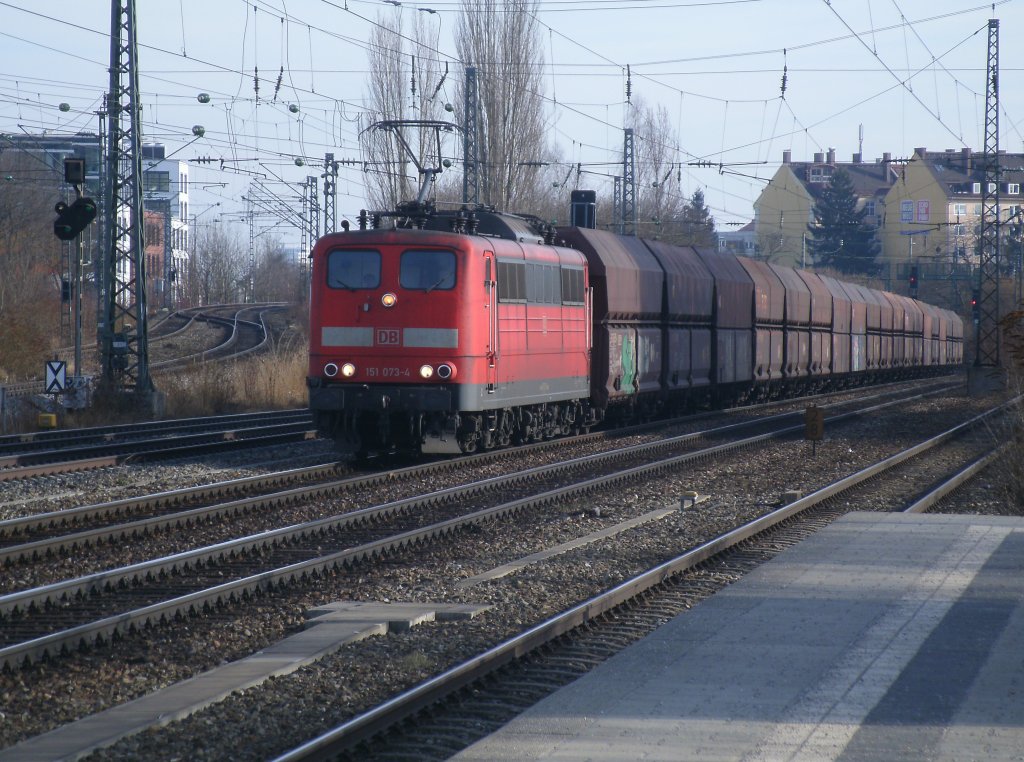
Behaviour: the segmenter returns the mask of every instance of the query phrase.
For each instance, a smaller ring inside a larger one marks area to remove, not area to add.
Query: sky
[[[999,19],[1000,149],[1024,152],[1024,51],[1016,42],[1024,32],[1024,0],[983,3],[955,0],[543,0],[538,3],[551,136],[565,162],[567,191],[573,187],[606,189],[622,154],[624,120],[637,103],[664,109],[673,125],[674,172],[668,180],[684,198],[701,189],[720,229],[731,230],[753,219],[753,203],[788,149],[797,162],[834,147],[840,161],[859,151],[871,163],[886,153],[908,159],[918,146],[936,150],[983,147],[988,19]],[[448,103],[456,98],[455,77],[463,68],[452,41],[460,4],[452,0],[249,0],[137,0],[137,27],[144,141],[164,143],[168,156],[190,161],[190,212],[199,224],[241,224],[248,196],[268,207],[271,196],[298,210],[305,177],[320,174],[327,151],[342,161],[337,188],[337,218],[353,220],[367,204],[359,131],[367,122],[367,43],[375,24],[419,15],[439,28],[439,60],[451,71],[436,93]],[[110,4],[107,0],[0,0],[0,134],[95,132],[108,83]],[[296,246],[300,232],[270,213],[257,217],[257,234]],[[192,136],[195,124],[205,128],[202,138]]]

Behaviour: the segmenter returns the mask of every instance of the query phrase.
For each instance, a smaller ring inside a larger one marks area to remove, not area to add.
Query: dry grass
[[[305,380],[307,365],[307,352],[305,344],[278,347],[260,355],[230,362],[204,364],[159,379],[159,388],[166,396],[165,416],[174,418],[301,407],[308,401]]]

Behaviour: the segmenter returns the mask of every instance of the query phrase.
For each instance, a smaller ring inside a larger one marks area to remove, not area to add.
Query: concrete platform
[[[814,760],[1023,760],[1024,752],[1024,518],[855,513],[844,518],[668,624],[455,757],[460,760]]]

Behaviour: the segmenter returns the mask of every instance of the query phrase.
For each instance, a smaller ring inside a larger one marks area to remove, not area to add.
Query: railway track
[[[692,443],[710,432],[667,439],[483,480],[283,528],[274,529],[165,557],[0,596],[0,612],[7,620],[0,658],[9,668],[59,653],[66,649],[202,609],[220,605],[284,584],[294,583],[445,538],[468,527],[571,500],[580,500],[608,488],[635,482],[743,447],[754,447],[804,430],[790,415],[759,424],[772,430],[697,450]],[[871,412],[862,408],[830,416],[830,425]],[[876,410],[907,404],[904,399],[873,406]],[[144,534],[146,529],[138,526],[118,532]],[[10,548],[11,557],[29,557],[29,553]],[[42,558],[45,554],[37,544],[30,556]],[[283,499],[308,499],[308,495],[289,494]]]
[[[177,420],[143,424],[74,430],[27,436],[15,435],[0,438],[0,482],[112,466],[126,462],[166,458],[313,438],[317,437],[307,410],[289,410]]]
[[[0,553],[0,563],[9,563],[17,557],[62,553],[81,545],[107,541],[117,536],[142,532],[152,533],[166,527],[190,525],[226,514],[238,515],[257,510],[261,511],[316,496],[340,495],[344,492],[403,479],[416,481],[431,475],[503,460],[510,457],[509,451],[497,451],[453,459],[448,459],[354,476],[324,484],[331,477],[340,477],[353,472],[348,463],[339,461],[183,489],[54,511],[0,522],[0,549],[17,543],[25,546]],[[671,430],[674,422],[668,421],[590,434],[568,440],[555,440],[517,448],[514,453],[525,454],[549,451],[556,457],[564,449],[613,447],[624,438],[646,435],[656,442],[666,429]],[[768,425],[786,414],[796,420],[800,413],[793,410],[780,412],[773,418],[750,419],[760,414],[767,415],[778,403],[692,416],[682,422],[693,427],[701,421],[721,421],[738,416],[741,422],[717,427],[721,434],[755,425]],[[901,386],[858,399],[881,401],[892,397],[907,398]],[[923,388],[922,392],[938,394],[953,388],[951,384],[939,383]],[[299,489],[263,497],[268,491],[299,487],[304,484],[314,487],[307,494]],[[833,403],[823,403],[822,410],[839,410],[848,402],[841,397]],[[208,502],[219,498],[233,498],[225,510]],[[129,519],[134,523],[123,528],[112,525],[109,535],[103,532],[103,527]],[[70,531],[76,532],[62,541],[58,533]],[[107,436],[106,430],[98,430],[94,436],[100,438]]]
[[[991,445],[990,437],[978,438],[981,452],[962,469],[963,452],[949,454],[942,476],[924,475],[916,458],[958,448],[959,437],[977,434],[994,417],[1021,400],[1007,403],[728,532],[628,580],[444,672],[276,758],[276,762],[308,760],[366,759],[411,760],[444,759],[493,731],[530,706],[689,608],[849,511],[853,501],[861,510],[879,500],[878,510],[924,511],[946,499],[1006,450],[1006,444]],[[880,500],[875,494],[881,482],[904,481],[903,489]]]
[[[162,356],[167,350],[160,342],[173,346],[175,342],[187,337],[189,330],[199,323],[221,328],[223,333],[223,339],[213,346],[199,349],[185,349],[183,355],[180,348],[173,349],[174,356],[152,362],[151,369],[155,372],[164,372],[179,369],[193,364],[228,359],[237,359],[264,349],[270,341],[271,333],[267,325],[267,313],[283,311],[288,306],[284,304],[269,304],[265,305],[222,305],[206,308],[196,308],[180,313],[186,322],[180,329],[164,334],[157,334],[154,338],[154,352]],[[227,316],[219,313],[228,312]]]
[[[100,641],[97,646],[0,675],[8,722],[0,728],[0,748],[87,714],[124,701],[266,648],[302,627],[302,611],[342,599],[383,600],[488,601],[494,608],[473,625],[429,625],[350,646],[289,677],[237,694],[179,723],[120,741],[112,752],[117,758],[185,758],[197,742],[215,757],[234,757],[243,746],[249,759],[268,759],[365,710],[384,703],[433,674],[440,673],[637,572],[714,538],[718,533],[770,510],[783,490],[802,485],[825,485],[867,459],[882,441],[890,454],[916,434],[972,407],[969,399],[937,397],[934,401],[907,402],[845,424],[829,422],[815,461],[809,444],[790,438],[575,499],[567,498],[543,509],[525,509],[516,520],[479,523],[434,542],[411,545],[361,564],[294,581],[133,634]],[[665,500],[695,487],[710,498],[697,509],[671,512],[667,517],[521,569],[507,577],[456,592],[450,584],[472,574],[664,505]],[[50,555],[37,566],[77,571],[81,559],[124,551],[146,558],[149,534]],[[161,535],[179,540],[250,526],[245,517],[233,516],[221,525],[194,524]],[[332,499],[366,505],[396,496],[401,479],[390,479],[350,498]],[[520,451],[495,452],[482,468],[488,473],[535,458]],[[455,461],[448,461],[456,470],[441,476],[418,476],[408,493],[439,488],[448,480],[461,478]],[[36,566],[16,563],[7,568],[4,578],[20,578]],[[747,417],[748,409],[711,415],[717,421]],[[622,442],[636,443],[637,436],[609,431],[607,447],[621,434]],[[243,719],[272,715],[281,721],[271,726]],[[42,701],[52,709],[41,715],[34,710]],[[931,464],[909,469],[933,472]]]
[[[273,523],[273,511],[362,491],[368,495],[380,486],[404,481],[414,485],[431,476],[450,473],[454,482],[462,471],[510,458],[509,452],[495,452],[356,475],[344,461],[340,461],[188,488],[0,521],[0,565],[59,556],[128,537],[153,536],[163,531],[193,528],[226,517],[239,517],[257,513]],[[600,474],[612,462],[621,470],[633,462],[642,463],[656,453],[662,457],[669,451],[689,452],[712,439],[728,438],[762,429],[778,436],[798,430],[803,413],[789,411],[664,437],[665,424],[658,425],[642,442],[626,448],[617,443],[625,436],[652,430],[649,425],[611,432],[595,433],[573,440],[555,440],[518,449],[516,454],[549,452],[555,461],[551,466],[531,469],[516,477],[505,476],[496,489],[506,489],[504,482],[529,483],[531,491],[544,479],[591,470]],[[846,415],[861,415],[865,397],[822,405],[839,422]],[[877,404],[895,404],[922,397],[922,393],[891,392],[867,398]],[[588,443],[597,450],[593,454],[563,460],[562,450],[583,448]],[[949,387],[939,386],[923,394],[937,394]],[[853,413],[841,414],[845,408],[853,408]],[[704,450],[713,457],[715,450]],[[228,497],[229,502],[215,502]],[[758,443],[756,438],[744,441]]]

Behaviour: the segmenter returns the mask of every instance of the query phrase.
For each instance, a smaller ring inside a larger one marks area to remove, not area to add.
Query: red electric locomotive
[[[359,454],[407,450],[435,453],[458,453],[540,439],[584,429],[595,422],[589,406],[590,296],[586,258],[578,251],[552,245],[527,218],[483,212],[443,212],[416,203],[398,214],[389,229],[382,229],[380,216],[361,215],[359,229],[327,235],[318,240],[312,253],[310,365],[309,369],[310,407],[319,430],[334,437],[341,449]]]

